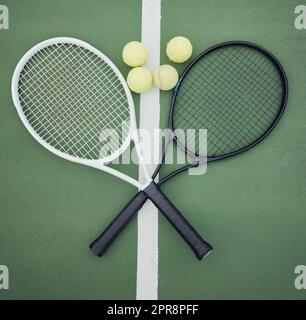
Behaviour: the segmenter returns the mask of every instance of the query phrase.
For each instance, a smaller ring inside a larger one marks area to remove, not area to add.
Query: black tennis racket
[[[159,187],[174,176],[192,167],[196,167],[202,164],[224,159],[245,152],[259,143],[267,137],[280,119],[285,109],[288,95],[288,84],[285,72],[279,61],[267,50],[259,46],[248,42],[238,41],[232,41],[216,45],[203,52],[187,66],[176,87],[172,98],[168,123],[168,127],[173,134],[169,138],[166,144],[174,141],[193,161],[168,174],[157,183],[153,182],[145,189],[137,194],[123,209],[105,230],[90,246],[95,253],[101,257],[108,247],[148,198],[158,207],[165,207],[164,198]],[[200,152],[206,148],[202,148],[196,132],[200,129],[207,129],[207,155]],[[166,150],[152,177],[154,181],[164,162]],[[195,150],[191,150],[185,140],[196,141]],[[196,257],[200,260],[204,257],[195,250]],[[174,214],[171,219],[182,219]],[[193,242],[192,235],[189,241]]]

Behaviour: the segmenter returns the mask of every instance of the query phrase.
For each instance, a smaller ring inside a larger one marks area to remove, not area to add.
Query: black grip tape
[[[184,217],[180,212],[170,201],[162,192],[159,188],[155,182],[151,182],[151,184],[142,191],[144,192],[178,232],[193,251],[198,259],[201,260],[214,248],[210,244],[203,239]]]
[[[129,222],[137,213],[146,201],[148,197],[144,192],[140,191],[135,195],[121,211],[100,236],[94,241],[90,244],[90,248],[96,255],[101,257],[110,245]]]

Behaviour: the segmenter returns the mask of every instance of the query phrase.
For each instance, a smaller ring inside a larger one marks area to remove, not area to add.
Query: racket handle
[[[205,241],[189,223],[179,211],[162,192],[157,185],[153,181],[149,186],[144,189],[144,193],[146,193],[149,198],[168,220],[177,231],[181,235],[185,241],[193,251],[198,259],[198,260],[202,260],[213,248],[210,244]]]
[[[136,194],[109,225],[101,235],[94,241],[89,246],[92,251],[96,253],[96,255],[101,257],[107,249],[119,234],[125,227],[129,222],[134,215],[138,212],[148,198],[144,192],[141,191]]]

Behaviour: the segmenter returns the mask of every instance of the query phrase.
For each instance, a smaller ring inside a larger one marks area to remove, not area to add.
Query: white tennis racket
[[[22,58],[15,69],[12,81],[12,97],[18,113],[24,125],[31,134],[40,144],[53,153],[67,160],[96,168],[109,173],[133,185],[147,195],[139,192],[129,204],[131,211],[131,215],[125,215],[126,222],[117,224],[122,228],[134,214],[136,206],[140,208],[147,198],[156,197],[157,192],[160,200],[158,207],[195,253],[198,258],[202,258],[212,249],[157,187],[152,189],[152,181],[146,169],[141,154],[139,139],[137,133],[134,106],[130,92],[123,77],[115,65],[102,53],[87,43],[73,38],[62,37],[47,40],[38,44],[28,51]],[[133,139],[136,152],[147,181],[143,184],[131,177],[106,165],[120,156],[127,148]],[[114,225],[113,231],[105,243],[105,250],[119,233]],[[118,142],[113,144],[106,143],[101,137],[106,131],[110,140]]]

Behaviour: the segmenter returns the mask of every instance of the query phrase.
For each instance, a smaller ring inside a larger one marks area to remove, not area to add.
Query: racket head
[[[198,164],[215,161],[245,152],[259,143],[269,135],[284,113],[288,97],[288,82],[284,69],[276,57],[264,48],[252,43],[243,41],[228,41],[214,46],[204,51],[188,65],[179,80],[172,97],[168,126],[174,133],[173,141],[183,150]],[[190,150],[183,139],[176,133],[176,129],[183,127],[184,131],[188,128],[207,129],[207,154],[202,155],[196,150]]]
[[[68,160],[98,168],[120,156],[128,147],[132,139],[135,140],[136,119],[133,100],[124,78],[112,61],[97,49],[87,43],[77,39],[68,37],[57,37],[41,42],[30,49],[21,59],[15,69],[12,80],[11,87],[13,102],[24,125],[31,134],[40,144],[53,153]],[[118,130],[122,130],[119,144],[110,154],[103,150],[105,142],[101,141],[100,133],[105,129]],[[124,129],[120,128],[123,123]]]

